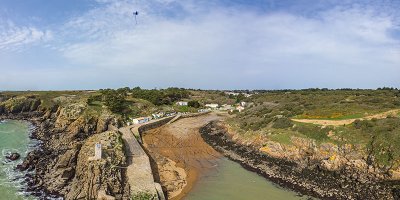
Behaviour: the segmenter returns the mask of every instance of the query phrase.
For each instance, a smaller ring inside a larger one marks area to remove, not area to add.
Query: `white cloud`
[[[52,35],[51,31],[43,31],[35,27],[31,26],[16,26],[13,22],[9,20],[5,21],[0,20],[0,50],[15,51],[21,50],[25,46],[23,45],[28,45],[37,43],[41,41],[46,41],[50,39]]]
[[[217,8],[204,14],[195,13],[190,17],[183,20],[149,15],[150,11],[143,10],[144,16],[139,15],[139,25],[134,27],[131,12],[133,8],[131,3],[109,3],[105,8],[99,8],[71,22],[76,27],[96,39],[73,44],[65,50],[65,56],[70,59],[79,63],[93,66],[125,69],[128,65],[132,69],[153,66],[187,69],[191,68],[216,69],[242,71],[250,70],[264,72],[276,67],[288,69],[305,66],[318,68],[328,65],[340,67],[351,67],[372,66],[384,61],[392,65],[400,64],[396,59],[391,59],[387,55],[399,50],[399,41],[391,37],[388,32],[393,26],[392,18],[388,16],[377,16],[370,10],[360,10],[356,8],[342,9],[334,9],[321,13],[319,18],[308,18],[286,13],[273,13],[261,15],[237,10],[225,10]],[[181,7],[190,7],[188,4]]]
[[[83,76],[92,84],[102,87],[106,84],[125,86],[142,85],[149,87],[162,86],[172,86],[214,88],[286,88],[323,87],[376,87],[386,85],[400,86],[400,41],[391,35],[390,31],[396,29],[398,16],[381,12],[373,7],[350,6],[331,8],[309,16],[288,12],[278,12],[260,13],[233,7],[210,6],[199,3],[203,1],[176,1],[172,0],[134,1],[98,0],[102,5],[73,18],[52,35],[59,43],[53,44],[72,67],[57,70],[58,74],[80,74],[69,78],[77,81],[68,80],[65,84],[79,82]],[[28,33],[21,30],[13,37],[18,42],[20,38],[43,38],[46,32],[35,32],[28,28]],[[137,26],[132,12],[137,10],[139,13]],[[35,42],[41,39],[30,39]]]

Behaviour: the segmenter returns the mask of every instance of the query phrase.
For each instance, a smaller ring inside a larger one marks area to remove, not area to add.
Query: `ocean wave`
[[[39,197],[34,196],[30,193],[26,191],[27,187],[28,187],[26,179],[26,175],[34,173],[34,171],[30,172],[22,172],[16,169],[17,165],[22,163],[27,153],[37,148],[40,143],[38,140],[31,139],[24,145],[17,148],[4,148],[4,146],[1,150],[0,167],[0,186],[5,189],[10,188],[13,193],[15,190],[15,198],[20,199],[32,200],[33,199],[51,199],[49,198],[44,198],[45,196],[44,194]],[[12,153],[17,153],[21,155],[20,159],[13,161],[7,160],[6,156]],[[29,123],[28,128],[26,133],[31,134],[32,131],[34,131],[35,127]],[[7,127],[7,132],[11,131],[15,131],[11,126],[9,130]],[[3,119],[1,122],[2,123],[6,122]]]

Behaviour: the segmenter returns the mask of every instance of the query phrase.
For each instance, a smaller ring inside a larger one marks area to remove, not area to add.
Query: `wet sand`
[[[199,176],[216,167],[218,161],[222,156],[204,141],[200,135],[199,128],[213,120],[221,118],[215,114],[209,114],[196,117],[181,119],[171,124],[166,125],[159,128],[148,131],[143,134],[144,145],[153,160],[152,165],[158,172],[156,180],[160,182],[164,190],[167,190],[168,199],[176,200],[181,199],[192,189]]]

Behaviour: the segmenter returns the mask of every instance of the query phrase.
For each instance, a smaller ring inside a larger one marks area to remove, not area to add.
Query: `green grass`
[[[292,144],[291,140],[291,136],[287,134],[276,134],[278,135],[274,135],[270,137],[271,140],[282,144],[288,144],[288,145]]]
[[[271,140],[282,144],[286,144],[288,145],[292,144],[291,137],[295,136],[298,137],[305,137],[297,132],[290,130],[274,129],[270,129],[271,135],[268,136]]]

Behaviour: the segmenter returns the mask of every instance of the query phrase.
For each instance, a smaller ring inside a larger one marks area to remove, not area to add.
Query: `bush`
[[[121,91],[120,91],[109,89],[105,90],[103,90],[101,91],[103,100],[105,105],[113,112],[116,113],[120,113],[124,109],[124,105],[126,94],[125,92]]]
[[[188,104],[189,107],[199,108],[200,107],[200,103],[198,101],[192,100],[194,101],[189,101]]]
[[[289,128],[293,126],[293,122],[289,119],[285,117],[281,117],[283,118],[279,118],[276,120],[275,121],[272,127],[274,128],[283,129]]]
[[[101,101],[101,95],[94,95],[90,96],[87,100],[87,104],[89,105],[92,105],[93,103],[93,102],[97,101]]]
[[[133,194],[131,199],[134,200],[152,200],[159,199],[156,196],[146,192],[140,192],[138,193],[134,195]]]
[[[157,90],[155,89],[151,90],[147,90],[136,87],[131,90],[132,96],[136,98],[144,99],[149,101],[155,105],[170,105],[174,102],[182,99],[183,98],[188,98],[190,93],[186,90],[177,88],[170,88],[162,90]]]
[[[328,132],[332,130],[333,129],[329,127],[321,128],[320,127],[313,125],[307,125],[303,124],[298,126],[297,125],[296,129],[298,132],[310,138],[314,139],[318,141],[323,141],[329,139],[329,138],[327,135]]]

